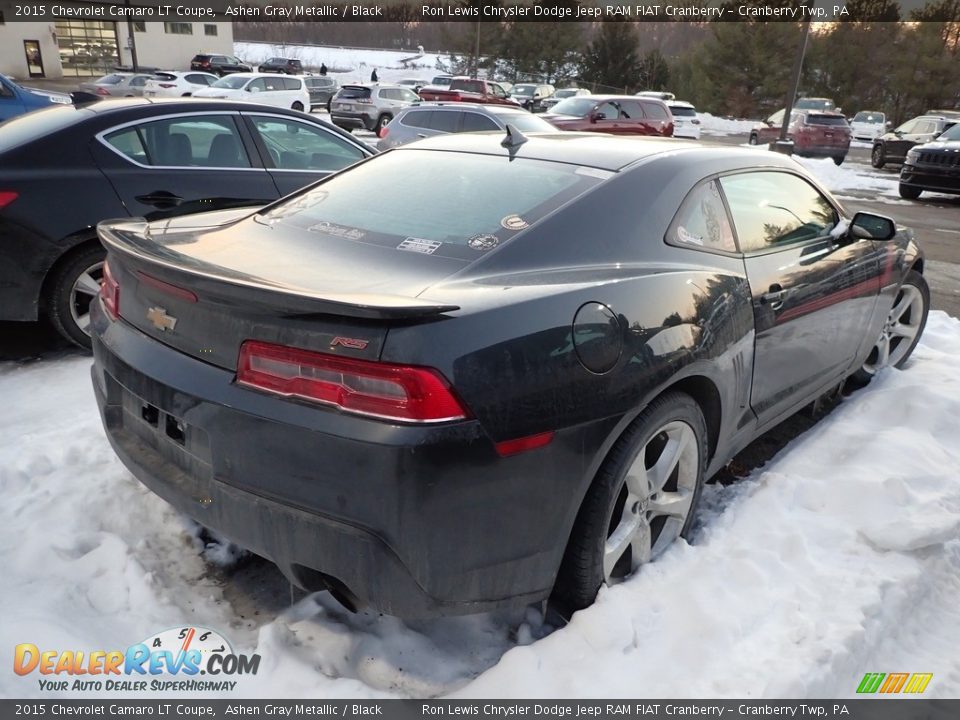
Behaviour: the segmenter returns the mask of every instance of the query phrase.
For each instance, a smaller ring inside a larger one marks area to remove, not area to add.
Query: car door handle
[[[135,199],[143,204],[152,205],[158,207],[168,207],[180,205],[184,199],[168,191],[155,191],[148,194],[136,196]]]
[[[771,309],[776,310],[780,309],[783,304],[783,299],[786,294],[781,285],[777,283],[773,283],[766,294],[761,295],[760,300],[761,304],[769,305]]]

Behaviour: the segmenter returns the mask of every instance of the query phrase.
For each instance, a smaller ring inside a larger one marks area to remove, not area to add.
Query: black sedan
[[[929,302],[921,252],[908,234],[880,215],[849,214],[789,157],[666,139],[631,139],[571,133],[525,137],[499,134],[446,135],[389,151],[257,212],[233,210],[167,222],[117,221],[98,228],[109,253],[102,293],[94,314],[94,389],[108,437],[121,459],[146,486],[197,521],[276,562],[295,584],[328,589],[350,608],[366,605],[403,617],[466,613],[554,597],[571,609],[590,604],[601,585],[622,581],[689,531],[703,482],[755,437],[855,374],[869,376],[885,365],[903,366],[923,331]]]
[[[327,122],[275,107],[219,101],[129,99],[54,108],[16,118],[0,126],[0,278],[0,320],[34,320],[45,313],[65,338],[89,347],[88,308],[99,288],[104,254],[94,226],[106,217],[141,216],[153,220],[220,208],[266,204],[370,155],[375,151]]]

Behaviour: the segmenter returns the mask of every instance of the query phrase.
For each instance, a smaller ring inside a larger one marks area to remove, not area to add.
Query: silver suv
[[[419,101],[419,96],[409,88],[397,85],[373,83],[343,85],[331,101],[330,110],[331,121],[337,126],[349,131],[361,129],[377,132],[386,126],[399,111]]]
[[[384,150],[423,138],[444,134],[464,132],[503,131],[508,122],[523,133],[534,132],[558,132],[556,128],[547,121],[524,110],[500,105],[487,105],[455,102],[449,103],[423,103],[401,110],[393,120],[377,134],[382,138],[377,148]]]

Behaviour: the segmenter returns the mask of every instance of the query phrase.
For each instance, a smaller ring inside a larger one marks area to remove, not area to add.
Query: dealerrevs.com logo
[[[166,630],[130,646],[125,650],[48,650],[31,643],[18,644],[14,651],[13,671],[18,675],[26,677],[37,674],[40,691],[176,692],[193,691],[233,691],[238,681],[227,678],[258,673],[260,655],[236,654],[227,640],[217,632],[206,628],[192,626]]]

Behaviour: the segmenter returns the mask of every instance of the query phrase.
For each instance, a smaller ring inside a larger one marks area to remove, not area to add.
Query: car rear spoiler
[[[101,223],[97,226],[98,235],[106,248],[131,260],[135,266],[158,266],[177,275],[186,275],[182,282],[201,294],[206,288],[211,294],[236,296],[240,295],[257,304],[266,305],[291,317],[307,317],[313,315],[329,315],[378,320],[412,320],[429,318],[461,309],[456,305],[437,303],[421,298],[369,293],[317,293],[311,290],[272,283],[267,280],[182,256],[151,238],[148,222],[141,218]]]

